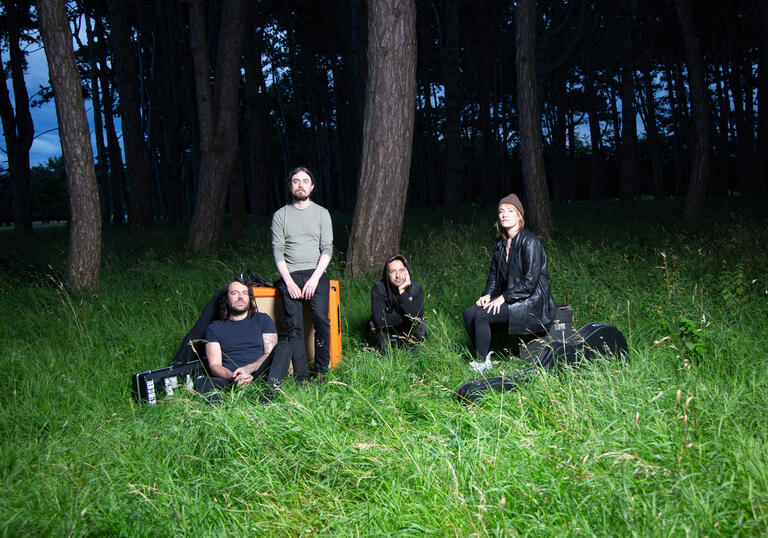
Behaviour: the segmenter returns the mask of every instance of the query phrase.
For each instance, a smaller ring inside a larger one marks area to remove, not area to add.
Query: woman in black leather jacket
[[[524,228],[524,208],[518,197],[513,193],[499,201],[497,226],[498,233],[485,290],[475,304],[464,311],[463,315],[466,328],[475,349],[475,357],[480,360],[486,359],[490,347],[492,326],[504,326],[510,335],[524,335],[544,332],[551,324],[557,308],[550,292],[550,280],[547,267],[547,255],[540,240],[534,233]]]

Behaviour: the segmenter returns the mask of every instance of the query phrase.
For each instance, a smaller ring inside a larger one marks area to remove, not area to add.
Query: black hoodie
[[[416,325],[424,325],[424,310],[423,305],[424,293],[420,285],[412,280],[407,261],[402,255],[395,255],[386,261],[381,280],[374,285],[371,291],[371,306],[372,320],[378,329],[386,327],[400,333],[409,334]],[[396,295],[389,283],[387,268],[388,264],[396,259],[402,262],[411,277],[411,285],[402,293]]]

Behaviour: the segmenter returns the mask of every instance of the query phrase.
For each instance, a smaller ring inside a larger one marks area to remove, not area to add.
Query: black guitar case
[[[533,366],[505,375],[474,380],[463,384],[456,390],[457,398],[461,401],[473,402],[490,390],[505,391],[515,390],[524,382],[542,371],[552,371],[567,365],[591,361],[598,356],[609,356],[619,359],[628,359],[628,348],[624,335],[615,327],[597,322],[583,326],[565,339],[542,339],[539,343],[540,347],[536,357],[531,360]]]

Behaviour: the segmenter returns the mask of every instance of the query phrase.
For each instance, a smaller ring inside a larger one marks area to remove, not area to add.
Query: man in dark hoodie
[[[412,280],[406,259],[398,254],[387,260],[384,267],[382,279],[375,284],[371,291],[371,306],[372,316],[369,322],[369,327],[375,336],[378,344],[382,351],[387,352],[394,342],[403,342],[413,344],[420,342],[425,338],[426,332],[423,303],[424,293],[420,285]]]

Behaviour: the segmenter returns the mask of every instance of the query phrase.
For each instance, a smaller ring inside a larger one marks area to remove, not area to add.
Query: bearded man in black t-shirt
[[[269,398],[278,390],[289,369],[291,362],[291,349],[287,344],[278,342],[276,327],[269,315],[256,311],[256,306],[251,287],[238,278],[228,283],[225,300],[225,320],[211,322],[206,332],[206,342],[205,350],[211,377],[198,378],[195,388],[203,394],[218,388],[226,388],[234,386],[247,386],[256,378],[266,378],[268,389],[266,394]]]

